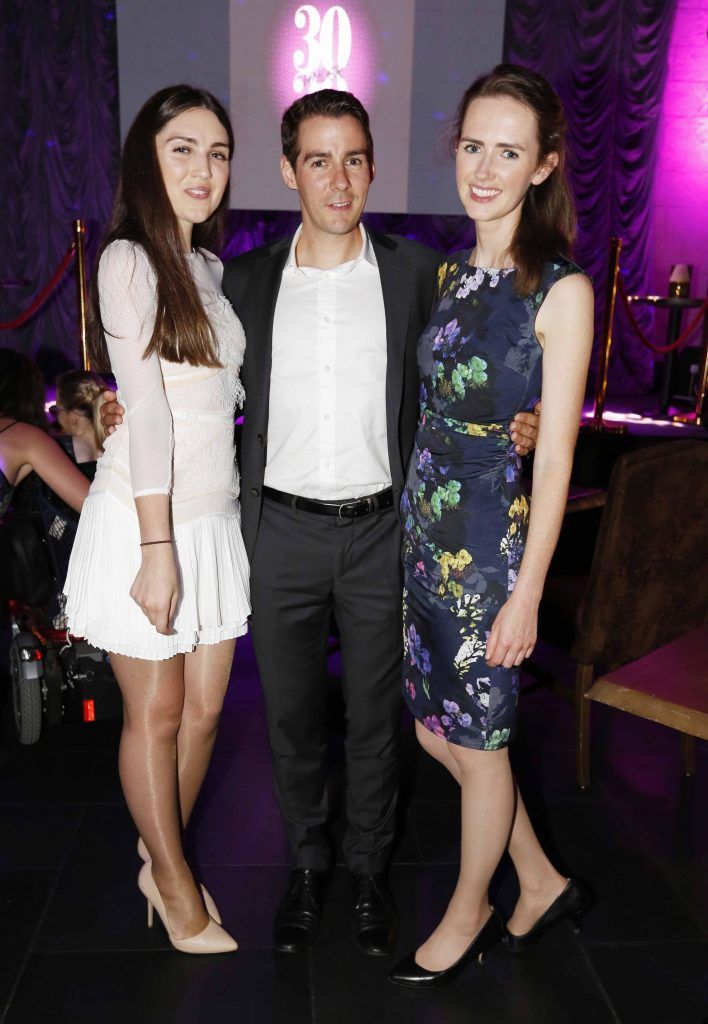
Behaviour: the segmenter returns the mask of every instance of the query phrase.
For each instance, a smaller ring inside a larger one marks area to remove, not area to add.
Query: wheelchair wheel
[[[20,743],[27,745],[36,743],[40,736],[42,723],[41,679],[36,672],[35,665],[22,659],[16,637],[10,645],[10,660],[15,728]]]

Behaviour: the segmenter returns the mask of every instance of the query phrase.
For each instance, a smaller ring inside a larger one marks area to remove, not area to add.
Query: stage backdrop
[[[371,193],[370,222],[448,250],[470,242],[469,224],[457,212],[451,164],[443,153],[444,128],[466,83],[503,56],[546,72],[566,102],[574,154],[572,176],[580,214],[579,261],[593,273],[602,313],[607,245],[613,233],[625,237],[624,266],[630,291],[653,291],[650,273],[654,203],[652,194],[669,43],[672,51],[673,82],[664,111],[664,137],[672,151],[660,159],[674,199],[675,168],[681,171],[681,209],[662,207],[662,240],[668,251],[654,256],[665,267],[673,255],[699,264],[705,254],[704,211],[692,182],[705,180],[705,148],[699,119],[704,86],[706,0],[680,0],[682,15],[673,30],[675,0],[456,0],[346,0],[337,6],[323,0],[308,5],[284,0],[201,0],[197,7],[185,0],[117,0],[76,0],[3,0],[0,9],[0,152],[4,186],[0,194],[0,322],[22,311],[50,277],[70,241],[73,217],[88,218],[92,253],[109,216],[117,168],[120,117],[123,131],[145,97],[161,86],[184,79],[206,85],[233,109],[238,138],[233,191],[236,203],[258,207],[232,210],[226,253],[236,253],[289,230],[297,220],[276,174],[279,111],[300,89],[313,87],[331,75],[363,93],[371,109],[379,175]],[[78,350],[74,282],[68,277],[43,312],[22,329],[0,334],[0,341],[40,356],[46,374],[76,363]],[[620,324],[610,374],[613,390],[648,389],[653,361]],[[705,266],[697,265],[699,289],[705,280]],[[681,250],[673,246],[674,226],[680,231]],[[268,193],[247,197],[253,187]],[[692,88],[676,88],[686,78]]]
[[[187,80],[211,89],[230,110],[238,143],[231,200],[234,210],[295,210],[297,197],[283,186],[279,172],[281,112],[301,95],[323,87],[346,88],[358,96],[369,110],[376,153],[377,176],[369,196],[368,210],[391,213],[460,214],[447,147],[447,124],[463,89],[475,76],[501,60],[505,10],[504,0],[448,3],[434,0],[348,0],[338,4],[323,0],[312,3],[287,0],[200,0],[196,18],[193,0],[117,0],[121,128],[123,135],[145,97],[166,84]]]

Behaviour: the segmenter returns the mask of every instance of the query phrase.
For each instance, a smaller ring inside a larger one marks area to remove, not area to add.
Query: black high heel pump
[[[426,970],[415,961],[415,951],[403,959],[388,975],[388,980],[397,985],[409,987],[428,987],[448,982],[458,975],[466,965],[474,959],[481,963],[487,951],[502,938],[505,929],[503,920],[498,910],[492,908],[491,916],[459,959],[446,969],[439,971]]]
[[[515,953],[524,951],[536,942],[540,937],[557,924],[564,920],[570,920],[576,932],[580,932],[582,925],[582,916],[594,904],[594,895],[589,886],[577,879],[570,878],[565,888],[535,923],[530,930],[522,935],[515,935],[505,928],[503,942],[505,949]]]

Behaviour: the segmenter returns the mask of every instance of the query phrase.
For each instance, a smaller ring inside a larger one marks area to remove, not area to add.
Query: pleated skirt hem
[[[249,569],[240,529],[240,515],[210,514],[174,528],[175,549],[180,577],[180,596],[171,635],[160,635],[130,596],[130,589],[141,564],[140,542],[137,516],[106,492],[88,495],[83,508],[64,589],[67,599],[66,612],[70,632],[109,652],[149,660],[165,660],[178,654],[192,652],[199,644],[213,644],[245,634],[250,610],[248,591]]]

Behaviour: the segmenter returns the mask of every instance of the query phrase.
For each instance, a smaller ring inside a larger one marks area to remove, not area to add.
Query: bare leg
[[[415,724],[416,738],[425,751],[441,763],[450,773],[458,784],[462,782],[461,772],[450,751],[447,741],[428,730],[420,721],[416,720]]]
[[[124,721],[119,754],[119,769],[123,789],[130,812],[151,856],[153,877],[165,904],[171,929],[176,938],[185,938],[197,934],[207,926],[208,918],[182,850],[177,777],[177,738],[184,702],[184,656],[180,655],[164,661],[150,661],[112,654],[111,662],[122,693],[124,705]]]
[[[516,935],[525,934],[563,890],[568,880],[555,869],[542,849],[529,818],[520,793],[516,790],[516,811],[509,846],[509,852],[519,879],[520,895],[512,915],[507,924],[509,931]]]
[[[519,791],[516,787],[516,803],[512,829],[508,848],[520,883],[520,896],[514,911],[508,923],[509,930],[514,934],[525,934],[564,888],[568,881],[551,864],[539,843]],[[448,769],[457,782],[461,784],[461,772],[447,741],[426,729],[420,722],[416,721],[417,738],[425,750]]]
[[[213,645],[199,645],[194,652],[185,655],[184,684],[184,705],[177,740],[178,783],[182,823],[187,824],[203,782],[210,761],[234,654],[235,640],[229,640]]]
[[[416,953],[416,962],[426,969],[436,971],[446,969],[460,957],[489,918],[488,885],[506,847],[513,820],[514,804],[514,785],[506,749],[491,751],[475,750],[452,744],[446,745],[461,777],[461,800],[462,828],[460,872],[456,888],[440,924]]]

